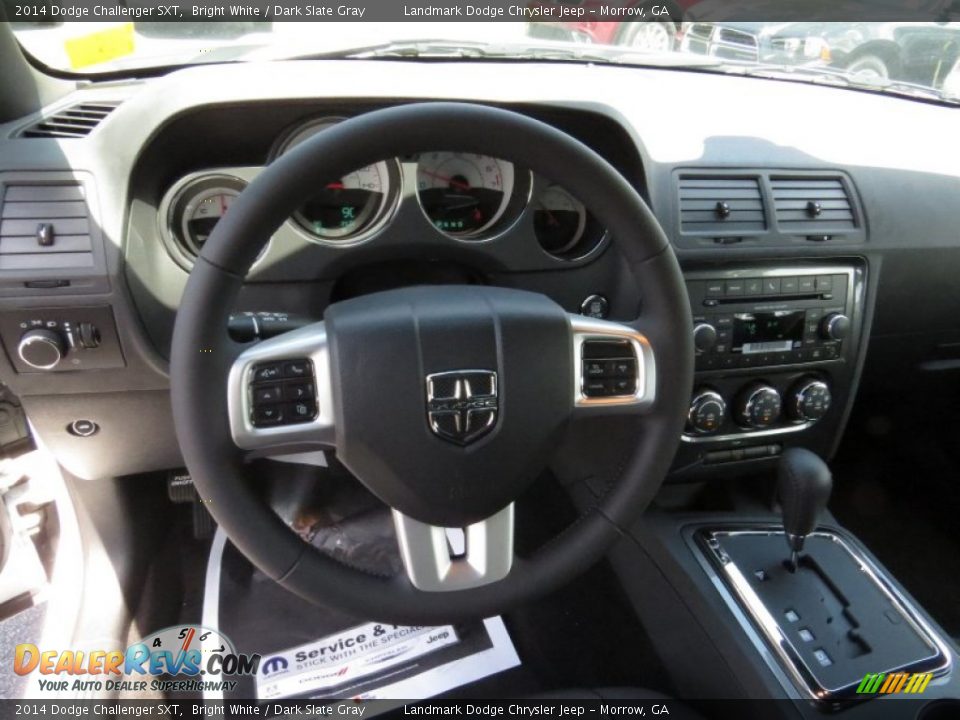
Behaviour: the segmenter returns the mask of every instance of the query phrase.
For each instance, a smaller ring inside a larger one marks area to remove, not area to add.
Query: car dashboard
[[[956,121],[955,109],[866,92],[694,71],[525,62],[426,62],[378,60],[290,62],[200,66],[153,79],[88,84],[35,115],[0,126],[0,375],[21,400],[36,431],[70,472],[89,479],[182,467],[170,411],[168,361],[174,319],[190,269],[215,222],[263,167],[332,123],[390,105],[435,100],[487,103],[530,115],[567,132],[610,162],[647,201],[671,242],[687,278],[698,357],[689,418],[668,481],[718,478],[772,465],[785,448],[802,445],[829,457],[837,447],[858,392],[878,391],[891,373],[905,376],[919,367],[948,372],[960,365],[956,293],[950,292],[960,267],[960,245],[952,210],[960,191],[960,170],[947,151]],[[387,159],[325,185],[269,239],[246,280],[230,328],[246,341],[322,318],[328,304],[357,295],[413,284],[487,284],[543,292],[571,313],[628,321],[643,311],[644,292],[630,276],[617,242],[565,188],[564,177],[544,178],[495,155],[469,155],[452,148],[424,148],[420,155]],[[615,459],[613,444],[630,440],[620,432],[603,438],[572,428],[566,468],[576,473],[578,453]],[[593,381],[606,382],[602,366]]]

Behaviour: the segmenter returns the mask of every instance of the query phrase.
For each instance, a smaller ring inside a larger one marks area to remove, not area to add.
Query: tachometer
[[[514,190],[514,166],[508,162],[480,154],[445,152],[428,152],[419,156],[417,166],[418,199],[427,217],[442,232],[459,237],[477,237],[490,229],[503,217]]]
[[[293,216],[297,223],[311,234],[320,238],[340,242],[354,239],[377,225],[385,216],[390,206],[390,201],[396,197],[395,187],[399,179],[396,163],[383,161],[361,168],[337,180],[331,181],[317,191]],[[282,142],[277,154],[282,154],[303,141],[341,121],[343,118],[322,118],[299,128]]]

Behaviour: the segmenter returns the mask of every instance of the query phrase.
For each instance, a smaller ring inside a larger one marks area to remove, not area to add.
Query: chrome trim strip
[[[453,558],[446,528],[422,523],[394,509],[392,513],[400,552],[409,581],[419,590],[430,592],[440,592],[460,590],[481,586],[501,580],[509,573],[513,563],[514,533],[514,507],[512,503],[504,509],[482,521],[463,528],[465,543],[464,553]]]
[[[733,591],[732,595],[722,593],[729,607],[744,611],[753,621],[752,625],[746,625],[742,615],[734,613],[742,628],[750,634],[754,627],[760,630],[783,670],[787,671],[795,686],[810,699],[819,702],[831,702],[850,687],[826,688],[819,684],[798,655],[792,651],[792,646],[777,622],[754,591],[740,570],[723,550],[721,538],[744,535],[784,535],[784,530],[775,528],[727,529],[701,529],[695,534],[698,549],[712,567],[719,567],[725,588]],[[933,660],[938,663],[934,667],[921,669],[937,676],[947,673],[952,669],[952,656],[945,642],[920,615],[914,606],[895,588],[878,568],[837,533],[829,530],[819,530],[810,535],[825,538],[839,545],[884,594],[899,613],[925,642],[937,651],[933,655],[919,660],[910,667]],[[878,672],[895,672],[906,668],[878,668]]]
[[[574,405],[578,408],[598,407],[603,408],[628,407],[643,411],[652,406],[655,398],[656,378],[656,367],[654,355],[651,345],[644,335],[628,325],[568,313],[572,333]],[[583,392],[583,367],[582,348],[585,341],[604,341],[627,341],[631,344],[637,364],[636,392],[632,395],[605,397],[588,397]]]
[[[696,444],[711,442],[721,442],[737,440],[750,440],[758,438],[781,436],[805,430],[814,425],[816,421],[808,421],[794,425],[775,428],[720,435],[692,435],[686,432],[681,435],[680,440],[685,443]]]

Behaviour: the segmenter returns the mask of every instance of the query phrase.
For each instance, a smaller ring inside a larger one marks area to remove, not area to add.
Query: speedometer
[[[480,154],[447,152],[429,152],[419,156],[417,166],[417,187],[420,204],[430,221],[442,232],[459,237],[476,237],[490,229],[503,217],[513,193],[514,185],[514,167],[511,163]]]
[[[341,178],[328,182],[313,195],[293,216],[299,226],[318,238],[341,242],[347,240],[353,240],[373,229],[386,215],[397,194],[394,189],[399,177],[395,162],[383,161],[361,168]],[[307,139],[341,121],[341,118],[322,118],[297,129],[283,141],[277,154],[282,154]]]

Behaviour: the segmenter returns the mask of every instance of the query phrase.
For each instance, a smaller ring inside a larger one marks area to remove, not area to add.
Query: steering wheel
[[[413,624],[436,624],[493,615],[553,590],[594,564],[641,514],[662,482],[682,432],[693,378],[692,321],[680,267],[661,227],[636,191],[614,168],[585,145],[553,127],[512,111],[477,105],[429,102],[373,111],[345,121],[302,143],[270,165],[242,192],[206,242],[189,277],[175,324],[170,365],[174,421],[183,456],[204,504],[238,550],[269,577],[305,599],[372,620]],[[250,346],[232,342],[227,333],[228,318],[246,274],[269,237],[320,185],[384,158],[446,149],[502,157],[562,184],[588,207],[610,232],[642,294],[642,312],[634,322],[616,323],[569,314],[545,295],[504,288],[473,286],[411,287],[332,303],[322,321]],[[333,449],[341,462],[391,510],[405,572],[388,577],[347,566],[305,543],[267,506],[249,473],[250,454],[279,455],[309,448]],[[637,416],[636,443],[619,477],[574,524],[526,557],[515,557],[513,502],[546,467],[572,418],[613,414]],[[614,357],[626,379],[615,387],[591,391],[591,358]],[[283,385],[307,384],[315,399],[279,407],[257,404]],[[448,540],[448,528],[462,528],[466,548],[454,553]]]

